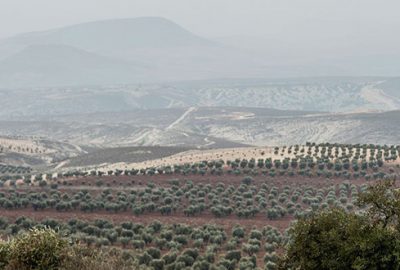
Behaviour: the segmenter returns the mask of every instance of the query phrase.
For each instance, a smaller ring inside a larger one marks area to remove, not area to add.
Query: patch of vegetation
[[[366,207],[366,214],[348,213],[341,209],[334,209],[322,212],[307,218],[300,219],[290,231],[291,240],[288,246],[287,253],[280,263],[280,269],[327,269],[400,269],[400,233],[399,229],[400,223],[400,191],[396,189],[393,182],[384,182],[369,188],[366,193],[360,194],[359,205]]]

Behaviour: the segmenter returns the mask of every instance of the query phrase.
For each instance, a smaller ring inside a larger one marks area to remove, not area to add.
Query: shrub
[[[270,253],[274,251],[275,251],[275,246],[273,244],[269,243],[265,243],[265,251]]]
[[[235,226],[232,231],[232,235],[235,237],[242,238],[245,236],[245,232],[243,228],[238,226]]]
[[[161,253],[159,249],[155,248],[149,248],[148,250],[147,248],[147,253],[154,259],[160,259],[161,255]]]
[[[256,257],[254,256],[250,256],[252,257],[244,257],[240,260],[239,265],[239,270],[255,269],[256,267]]]
[[[234,270],[235,268],[235,261],[231,261],[226,259],[223,259],[218,262],[218,266],[223,267],[225,268],[218,268],[221,269]]]
[[[225,259],[233,261],[231,260],[234,260],[239,261],[241,258],[241,252],[238,250],[232,250],[234,251],[230,251],[225,255]]]
[[[138,269],[137,265],[133,259],[130,253],[126,251],[122,252],[115,252],[104,250],[94,249],[77,245],[75,245],[67,249],[64,256],[65,258],[59,270],[76,270],[80,269],[91,270],[107,270],[114,269],[123,270]]]
[[[397,258],[400,251],[399,241],[400,237],[397,231],[379,225],[375,227],[372,222],[365,217],[346,212],[340,209],[333,209],[333,210],[315,215],[308,219],[302,219],[297,222],[291,232],[292,239],[288,248],[287,254],[281,264],[279,269],[388,269],[399,269],[400,265],[400,260]],[[360,247],[362,251],[360,254]]]
[[[155,270],[160,270],[164,269],[164,261],[160,259],[155,259],[150,262],[150,267],[151,267]]]
[[[248,176],[246,177],[243,179],[242,178],[242,183],[246,185],[250,185],[253,181],[253,178]]]
[[[273,270],[278,269],[276,264],[273,262],[269,261],[265,263],[265,269],[268,270]]]
[[[162,258],[162,259],[165,263],[166,264],[170,264],[174,262],[175,262],[175,261],[177,257],[177,256],[176,252],[172,252],[165,254]]]
[[[192,266],[195,260],[194,258],[188,255],[185,255],[181,254],[183,255],[179,255],[176,260],[179,264],[179,262],[184,263],[185,266]]]
[[[209,262],[205,260],[200,260],[202,261],[196,261],[193,265],[193,269],[199,270],[212,269],[211,266],[210,262]]]
[[[250,233],[250,238],[252,239],[256,239],[261,240],[262,236],[262,233],[260,231],[256,230],[252,230]]]
[[[148,264],[152,261],[152,257],[146,252],[145,251],[142,255],[138,256],[138,262],[141,266],[142,264],[146,265],[150,265]]]
[[[142,240],[133,240],[132,242],[132,246],[137,249],[141,249],[144,248],[145,244],[146,243]]]
[[[242,248],[244,252],[245,252],[249,255],[252,255],[256,253],[260,250],[260,247],[257,245],[248,244],[244,244]]]
[[[266,253],[264,257],[264,261],[265,263],[270,262],[274,262],[275,264],[278,260],[278,257],[276,253],[272,252],[273,253]]]
[[[0,269],[2,269],[8,264],[9,258],[10,247],[9,243],[4,241],[0,241]]]
[[[48,229],[33,229],[27,233],[22,234],[13,239],[10,243],[9,252],[9,263],[19,269],[57,269],[60,265],[62,261],[62,254],[68,243],[60,237],[54,230]]]

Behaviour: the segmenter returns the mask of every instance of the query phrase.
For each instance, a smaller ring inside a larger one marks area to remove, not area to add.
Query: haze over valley
[[[48,141],[52,152],[51,157],[40,155],[34,159],[11,153],[2,154],[3,159],[15,164],[56,166],[60,162],[68,158],[111,147],[156,146],[203,148],[297,144],[304,144],[309,141],[322,142],[354,143],[360,141],[377,144],[395,144],[398,138],[397,132],[400,109],[399,78],[386,76],[332,76],[340,73],[317,66],[276,66],[265,55],[216,40],[200,37],[170,20],[159,17],[142,17],[127,19],[106,20],[80,24],[38,32],[20,34],[0,41],[0,137],[19,140]],[[57,148],[62,145],[63,152]]]

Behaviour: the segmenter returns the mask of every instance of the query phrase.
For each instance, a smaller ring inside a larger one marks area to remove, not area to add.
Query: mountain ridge
[[[225,78],[239,78],[248,77],[263,78],[284,77],[288,75],[297,76],[306,73],[323,75],[325,69],[297,66],[272,66],[269,60],[244,50],[224,45],[212,40],[207,39],[194,34],[170,20],[157,17],[143,17],[123,19],[95,21],[43,31],[22,34],[0,41],[0,61],[6,60],[12,56],[16,57],[28,47],[34,45],[60,45],[71,46],[77,49],[119,60],[142,64],[151,67],[147,70],[138,71],[134,77],[129,74],[122,76],[125,72],[96,73],[101,80],[92,77],[90,70],[84,72],[77,62],[74,69],[81,70],[80,74],[89,73],[85,80],[71,80],[69,85],[63,80],[57,81],[52,72],[43,73],[41,79],[38,79],[28,72],[24,72],[25,66],[21,64],[19,69],[15,68],[13,72],[3,69],[3,79],[0,79],[0,87],[15,88],[32,85],[37,86],[93,85],[98,84],[138,83],[149,82],[167,82],[185,80],[199,80]],[[48,66],[55,63],[49,62],[37,68],[51,70]],[[61,66],[67,59],[61,59],[58,64],[61,70],[66,67]],[[29,62],[31,58],[28,54],[23,62]],[[18,64],[9,62],[7,64],[16,67]],[[12,80],[6,78],[18,78]]]
[[[40,31],[20,34],[10,38],[19,43],[34,43],[45,44],[49,43],[69,45],[90,51],[100,50],[91,46],[102,46],[104,42],[115,46],[118,39],[125,43],[130,47],[160,47],[182,45],[193,45],[195,42],[209,45],[215,43],[195,35],[172,21],[161,17],[139,17],[137,18],[129,18],[104,20],[81,23],[63,27],[56,28],[44,31]],[[141,39],[136,39],[134,35],[141,35]],[[125,36],[129,34],[133,36]],[[168,36],[172,34],[176,36]],[[149,33],[142,33],[144,31]]]
[[[82,50],[72,46],[51,44],[33,45],[28,46],[21,51],[0,61],[0,80],[4,86],[10,86],[16,85],[22,87],[30,86],[53,85],[65,85],[82,84],[96,82],[100,84],[108,82],[108,78],[114,79],[117,78],[122,82],[128,77],[134,77],[139,78],[138,73],[142,73],[147,69],[145,65],[140,65],[111,58]]]

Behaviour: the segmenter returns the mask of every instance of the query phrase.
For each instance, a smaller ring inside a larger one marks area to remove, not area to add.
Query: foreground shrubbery
[[[309,270],[318,269],[322,270],[343,269],[400,269],[400,237],[399,232],[384,227],[372,225],[367,218],[344,212],[343,210],[337,209],[318,215],[308,220],[302,220],[295,226],[293,243],[291,244],[284,262],[282,269],[305,269]]]
[[[10,241],[2,242],[2,251],[1,264],[5,267],[16,269],[51,269],[59,266],[62,260],[64,250],[67,246],[67,242],[63,240],[52,230],[47,230],[33,229],[28,233],[22,234]]]
[[[367,208],[365,214],[348,213],[341,209],[335,209],[317,214],[306,219],[300,219],[291,231],[291,239],[286,255],[281,262],[280,269],[318,270],[351,269],[400,269],[400,192],[392,182],[385,182],[372,187],[365,193],[360,195],[358,204]]]
[[[124,259],[121,252],[105,252],[99,249],[95,250],[79,245],[71,245],[63,238],[52,229],[40,229],[36,228],[19,235],[11,240],[0,242],[0,269],[13,269],[28,270],[32,269],[43,270],[55,269],[72,270],[82,269],[97,270],[126,269],[135,269],[134,261],[129,259]]]
[[[211,269],[216,270],[239,269],[263,269],[263,264],[269,267],[266,269],[275,269],[277,258],[275,251],[283,241],[282,236],[277,229],[266,225],[262,230],[255,229],[247,230],[238,225],[234,226],[230,232],[231,236],[227,235],[228,231],[214,225],[205,225],[201,227],[194,227],[182,224],[164,225],[158,222],[145,226],[126,222],[120,227],[115,227],[115,231],[121,231],[125,236],[119,240],[125,249],[111,247],[110,241],[103,237],[98,238],[99,244],[107,240],[107,245],[103,246],[87,242],[88,246],[75,243],[85,243],[77,239],[80,233],[70,234],[64,238],[49,228],[43,228],[43,224],[37,224],[27,231],[21,230],[11,241],[1,242],[0,257],[0,269],[117,269],[193,269],[204,270]],[[108,232],[114,231],[105,221],[98,220],[94,222]],[[58,223],[61,234],[66,233],[66,229],[62,223]],[[75,230],[72,226],[68,230]],[[91,226],[94,230],[97,227]]]

